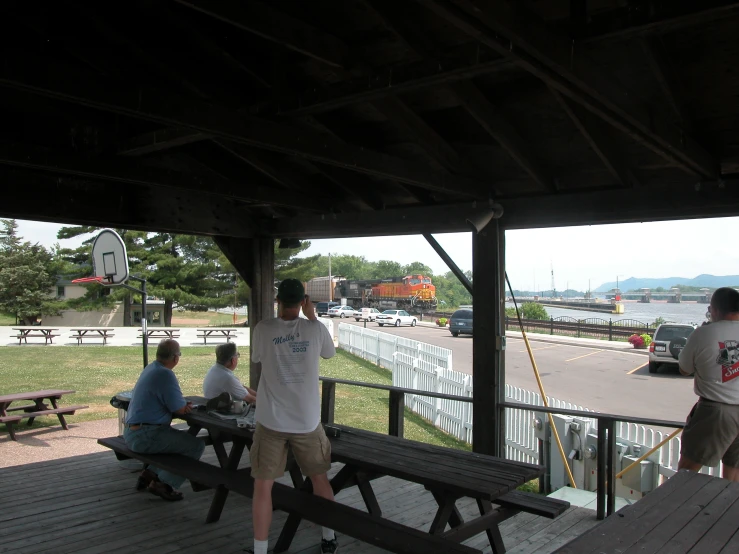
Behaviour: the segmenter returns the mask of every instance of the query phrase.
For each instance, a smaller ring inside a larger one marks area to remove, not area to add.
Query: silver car
[[[655,332],[654,338],[649,347],[649,373],[656,373],[660,365],[664,364],[668,364],[677,368],[680,351],[684,348],[688,338],[695,329],[695,325],[685,324],[664,323],[658,326]]]

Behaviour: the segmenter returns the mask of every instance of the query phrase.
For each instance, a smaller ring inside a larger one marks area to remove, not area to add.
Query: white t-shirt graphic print
[[[690,336],[679,356],[680,368],[695,375],[694,388],[696,395],[711,400],[728,404],[739,404],[739,348],[739,321],[719,321],[697,328]]]
[[[262,371],[259,383],[257,407],[255,418],[257,422],[274,431],[290,433],[307,433],[313,431],[320,423],[319,357],[330,358],[336,353],[333,342],[326,328],[321,322],[298,318],[288,321],[276,318],[262,321],[255,328],[251,346],[251,357],[253,362],[262,364]]]

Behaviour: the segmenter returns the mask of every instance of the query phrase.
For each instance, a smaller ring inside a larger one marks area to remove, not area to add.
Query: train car
[[[402,277],[396,277],[385,279],[357,280],[343,280],[338,283],[335,289],[335,299],[345,298],[348,304],[358,309],[362,307],[373,307],[380,310],[389,309],[402,309],[414,313],[422,313],[435,310],[438,302],[435,293],[435,287],[432,283],[430,278],[422,275],[409,275]]]

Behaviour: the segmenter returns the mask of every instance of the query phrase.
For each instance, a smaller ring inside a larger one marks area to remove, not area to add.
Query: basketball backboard
[[[98,234],[93,243],[92,249],[93,269],[94,275],[102,279],[101,284],[109,286],[122,284],[129,279],[129,270],[127,254],[125,244],[122,239],[115,231],[108,229],[104,229]]]

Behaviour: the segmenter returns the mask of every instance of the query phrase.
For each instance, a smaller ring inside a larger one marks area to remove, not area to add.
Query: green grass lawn
[[[76,394],[64,397],[61,403],[90,405],[89,409],[83,410],[71,417],[72,422],[117,417],[117,411],[108,402],[115,393],[132,389],[140,372],[142,350],[138,347],[33,347],[26,348],[0,348],[0,394],[56,388],[77,390]],[[388,394],[383,391],[337,384],[335,422],[387,434],[388,422]],[[392,384],[390,372],[339,350],[334,358],[321,361],[321,373],[325,376],[374,383]],[[213,350],[204,348],[183,347],[181,361],[175,369],[184,395],[202,395],[202,382],[207,371],[214,361]],[[418,416],[406,410],[405,434],[407,438],[435,444],[465,449],[469,446],[440,431]],[[38,418],[33,426],[52,425],[57,422],[55,418]],[[236,373],[247,380],[248,365],[244,362]],[[248,348],[242,348],[242,361],[248,359]],[[154,359],[154,348],[150,348],[150,359]]]
[[[0,312],[0,326],[10,326],[15,325],[16,321],[16,319],[13,315]]]
[[[172,327],[190,327],[213,326],[229,326],[233,325],[233,314],[210,311],[200,312],[202,311],[179,311],[175,309],[172,315]],[[244,315],[237,314],[237,323],[243,323],[246,318]]]

